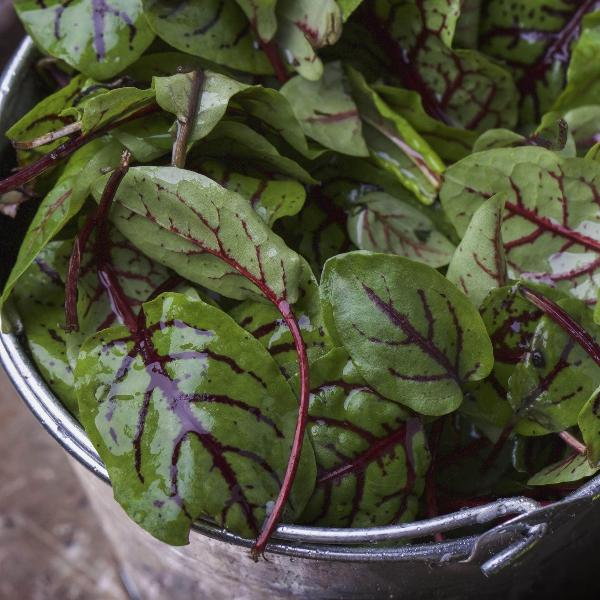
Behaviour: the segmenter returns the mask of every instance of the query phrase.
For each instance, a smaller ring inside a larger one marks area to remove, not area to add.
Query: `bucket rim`
[[[487,560],[481,567],[486,573],[486,565],[490,563],[490,572],[498,570],[522,553],[525,542],[534,544],[546,531],[546,520],[564,508],[574,503],[589,502],[600,494],[600,474],[562,500],[542,507],[538,502],[526,497],[503,498],[479,507],[465,509],[433,518],[403,524],[369,528],[331,528],[281,524],[267,547],[267,552],[291,557],[338,561],[370,562],[375,561],[446,563],[464,561],[480,560],[482,541],[501,543],[510,555],[496,568],[500,555],[491,559],[489,549],[483,552]],[[38,371],[27,351],[18,319],[11,314],[10,320],[0,314],[0,363],[22,399],[43,427],[70,455],[95,475],[110,485],[108,474],[98,454],[81,426],[50,389]],[[32,39],[26,36],[0,77],[0,129],[6,129],[4,114],[13,91],[37,55]],[[399,542],[429,537],[435,533],[447,532],[473,525],[483,525],[511,515],[510,519],[489,529],[482,534],[463,537],[441,542],[426,542],[386,547],[375,545],[381,542]],[[202,519],[193,525],[192,532],[230,544],[251,548],[252,542]],[[523,538],[523,526],[528,530]]]

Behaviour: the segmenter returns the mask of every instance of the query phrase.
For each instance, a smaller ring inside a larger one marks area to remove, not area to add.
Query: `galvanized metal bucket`
[[[461,598],[522,597],[532,592],[548,594],[566,580],[576,577],[596,550],[595,538],[600,534],[600,503],[594,501],[600,494],[600,477],[595,478],[564,500],[544,507],[529,498],[514,498],[420,522],[368,529],[336,529],[280,525],[263,561],[252,563],[248,550],[251,542],[202,521],[194,527],[189,545],[178,549],[156,541],[130,521],[113,499],[104,465],[81,427],[46,386],[29,357],[16,318],[10,324],[13,333],[0,335],[0,360],[26,404],[46,430],[67,450],[122,564],[124,577],[132,596],[146,599],[171,598],[251,599],[258,598]],[[0,133],[32,106],[38,97],[32,64],[37,55],[30,40],[25,40],[0,79]],[[10,159],[5,139],[0,142],[0,166]],[[1,222],[0,237],[15,235],[10,223]],[[429,541],[436,532],[446,532],[448,540],[437,544]],[[11,264],[15,256],[1,256],[3,264]],[[456,530],[473,532],[456,538]]]

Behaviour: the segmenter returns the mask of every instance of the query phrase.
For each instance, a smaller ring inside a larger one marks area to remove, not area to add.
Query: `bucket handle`
[[[481,535],[475,543],[469,557],[461,562],[477,562],[480,554],[484,553],[486,547],[490,546],[506,545],[506,537],[513,542],[479,565],[483,574],[489,577],[508,567],[536,545],[548,530],[548,523],[541,523],[530,525],[524,522],[515,522],[499,526]]]

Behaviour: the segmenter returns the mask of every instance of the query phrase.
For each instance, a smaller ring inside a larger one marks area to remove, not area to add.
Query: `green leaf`
[[[366,383],[344,349],[336,348],[311,365],[311,399],[308,430],[314,447],[317,464],[317,482],[315,490],[301,518],[302,522],[323,526],[338,527],[366,527],[400,523],[413,519],[416,515],[430,458],[421,422],[399,405],[384,398]]]
[[[505,194],[499,194],[486,202],[475,212],[466,232],[451,261],[447,273],[447,278],[466,294],[478,308],[491,289],[504,286],[507,281],[507,273],[506,260],[502,238],[502,226],[505,198]]]
[[[68,162],[62,175],[56,185],[42,201],[21,244],[17,258],[4,288],[0,301],[0,307],[5,303],[15,284],[49,241],[57,235],[64,227],[81,209],[95,180],[103,174],[105,169],[117,167],[121,158],[122,148],[117,142],[109,142],[105,139],[100,139],[91,142],[76,152]]]
[[[578,425],[583,437],[583,441],[587,448],[587,456],[592,466],[600,466],[600,392],[600,386],[593,393],[580,412],[578,418]]]
[[[448,125],[481,131],[495,127],[514,127],[517,117],[517,94],[511,74],[501,66],[475,50],[453,50],[447,46],[447,29],[439,26],[440,18],[433,10],[430,19],[425,5],[450,7],[447,2],[427,3],[399,2],[395,0],[383,0],[370,4],[361,17],[378,45],[382,46],[386,53],[385,67],[396,75],[406,88],[419,93],[428,114]]]
[[[509,384],[509,399],[513,408],[522,420],[518,425],[518,432],[525,435],[532,433],[537,434],[540,426],[548,431],[562,431],[576,424],[581,410],[597,388],[600,381],[600,367],[581,346],[548,316],[544,315],[539,321],[535,329],[530,347],[513,372]],[[600,328],[594,324],[591,313],[584,303],[573,298],[557,301],[559,306],[568,312],[596,341],[600,343]]]
[[[466,48],[477,49],[479,43],[480,21],[482,9],[482,0],[464,0],[461,4],[459,17],[456,23],[454,42],[454,47],[461,48]]]
[[[301,264],[300,257],[288,248],[263,222],[244,198],[222,187],[215,182],[194,172],[168,167],[137,167],[130,169],[119,187],[111,217],[121,233],[145,254],[191,281],[231,298],[240,299],[249,298],[293,303],[298,299]],[[95,191],[98,196],[102,188],[100,184]]]
[[[108,469],[116,499],[133,519],[158,539],[175,545],[187,544],[190,527],[201,516],[210,517],[223,527],[247,537],[256,535],[279,490],[288,459],[297,415],[297,402],[277,367],[263,347],[221,310],[179,294],[165,294],[144,306],[145,326],[135,335],[122,327],[108,329],[91,338],[82,349],[75,373],[82,423]],[[299,515],[312,491],[315,477],[314,456],[309,444],[305,445],[285,518],[292,520]]]
[[[104,92],[85,100],[75,107],[65,108],[59,116],[69,117],[76,121],[81,121],[82,132],[86,133],[96,130],[109,123],[116,121],[152,104],[155,98],[154,90],[144,90],[133,87],[124,87]]]
[[[173,143],[173,137],[170,131],[173,121],[165,112],[159,112],[131,121],[110,131],[110,136],[119,142],[132,153],[133,158],[136,162],[149,163],[167,154],[171,154]]]
[[[392,110],[404,117],[435,151],[442,159],[452,162],[459,160],[469,154],[474,143],[477,139],[478,135],[476,131],[472,131],[448,125],[431,116],[424,110],[422,97],[418,92],[380,83],[375,83],[373,88],[389,106]]]
[[[107,79],[120,72],[142,55],[154,39],[154,35],[148,26],[140,0],[76,0],[72,3],[61,0],[46,0],[42,2],[35,0],[15,0],[14,6],[27,31],[44,52],[62,60],[90,77],[100,80]]]
[[[270,74],[272,70],[265,54],[256,47],[254,37],[241,8],[231,0],[204,0],[200,2],[189,0],[182,0],[175,8],[169,0],[143,0],[145,14],[151,27],[160,38],[175,49],[242,71],[257,74]]]
[[[524,279],[558,287],[587,302],[595,302],[600,281],[600,242],[598,238],[600,215],[597,198],[600,187],[600,163],[578,158],[562,159],[553,152],[542,148],[523,147],[492,150],[475,154],[450,167],[445,174],[440,196],[445,211],[460,235],[464,234],[474,212],[493,195],[504,191],[507,195],[502,231],[508,266],[508,274],[511,279]]]
[[[443,415],[459,407],[463,396],[461,387],[468,381],[480,380],[490,372],[493,364],[492,347],[480,316],[469,300],[435,269],[398,256],[370,253],[360,251],[334,257],[326,263],[321,282],[326,327],[334,340],[344,346],[367,383],[387,398],[427,415]]]
[[[344,21],[347,21],[353,12],[359,7],[363,0],[337,0],[337,3],[340,7],[342,11],[342,16]]]
[[[82,256],[78,288],[77,309],[79,330],[66,334],[67,354],[71,365],[75,367],[81,347],[86,339],[97,332],[115,325],[123,324],[119,316],[115,311],[108,293],[99,278],[96,266],[96,250],[93,237],[88,244],[88,251]],[[143,254],[116,230],[111,228],[107,244],[113,272],[124,293],[124,297],[137,314],[140,307],[160,285],[168,279],[169,271]]]
[[[582,29],[579,39],[573,46],[567,73],[567,84],[552,106],[552,110],[562,112],[582,106],[597,104],[598,94],[600,90],[600,71],[595,59],[600,51],[600,13],[594,13],[585,17],[582,22]],[[589,3],[585,4],[586,11],[590,9]]]
[[[314,50],[337,43],[342,31],[342,12],[335,0],[278,0],[277,13],[279,23],[275,41],[289,64],[304,78],[315,81],[321,78],[323,74],[323,64]]]
[[[522,297],[518,291],[518,287],[513,285],[491,290],[489,294],[483,301],[480,308],[480,313],[492,343],[494,358],[493,372],[484,380],[468,386],[469,394],[474,400],[476,406],[470,407],[488,421],[503,429],[514,415],[508,400],[509,380],[516,366],[524,357],[530,348],[537,325],[544,313]],[[565,294],[545,286],[532,286],[554,301],[569,299]],[[546,433],[540,429],[539,433]]]
[[[195,118],[195,123],[189,139],[190,144],[204,137],[210,133],[225,114],[231,98],[237,93],[248,86],[224,75],[207,71],[205,71],[202,91]],[[192,92],[194,72],[176,74],[168,77],[153,77],[153,87],[156,93],[156,100],[160,107],[176,116],[178,120],[183,121],[187,120],[189,116],[190,96]]]
[[[292,336],[287,325],[275,307],[250,300],[246,300],[235,307],[230,313],[237,323],[252,334],[269,352],[280,368],[284,376],[288,379],[298,372],[298,364]],[[302,260],[301,265],[300,288],[299,300],[295,303],[293,308],[310,361],[314,361],[326,353],[333,345],[325,331],[321,309],[318,283],[308,263]]]
[[[431,204],[435,200],[441,181],[440,175],[444,169],[444,165],[435,153],[403,117],[391,110],[379,96],[367,84],[362,75],[353,69],[349,69],[349,75],[354,97],[363,121],[363,132],[373,160],[380,166],[396,176],[401,183],[418,197],[424,204]]]
[[[436,268],[448,264],[455,250],[454,245],[439,231],[425,213],[420,211],[409,204],[384,192],[371,192],[362,196],[356,210],[348,219],[348,230],[351,241],[360,249],[400,255]]]
[[[45,246],[17,283],[14,290],[15,303],[22,323],[31,355],[42,376],[57,396],[74,415],[78,413],[77,400],[75,394],[73,374],[67,356],[65,333],[61,328],[64,321],[64,279],[70,254],[72,242],[52,242]]]
[[[306,203],[302,211],[294,217],[284,219],[277,224],[277,230],[291,247],[301,254],[309,263],[314,272],[320,273],[327,259],[338,254],[354,249],[347,231],[347,215],[343,205],[337,198],[329,196],[327,191],[316,188],[310,188]]]
[[[235,0],[243,11],[251,24],[256,30],[257,35],[265,42],[270,41],[275,34],[277,27],[277,17],[275,12],[277,0]]]
[[[208,160],[194,166],[197,171],[216,181],[221,185],[245,198],[260,217],[270,226],[282,217],[295,215],[302,209],[306,196],[305,188],[295,180],[285,180],[249,175],[233,171],[222,163],[212,160]]]
[[[192,152],[190,159],[190,164],[194,165],[194,158],[198,156],[203,160],[207,157],[227,159],[229,161],[240,159],[250,168],[269,173],[276,173],[308,184],[317,182],[298,162],[281,154],[277,148],[265,137],[244,124],[236,121],[222,120],[204,140],[196,152]]]
[[[60,129],[72,122],[71,118],[61,116],[61,111],[70,106],[78,99],[86,81],[84,77],[80,75],[74,77],[66,86],[46,97],[37,104],[18,121],[9,128],[5,135],[12,141],[28,141],[33,140],[43,135]],[[30,150],[21,150],[16,153],[20,165],[25,165],[39,158],[40,154],[45,154],[53,150],[66,139],[62,138],[41,147]]]
[[[473,147],[473,153],[499,148],[526,146],[536,146],[552,150],[561,156],[567,158],[576,156],[576,146],[574,138],[570,131],[570,124],[556,112],[545,114],[539,126],[530,134],[526,136],[507,129],[492,129],[485,132],[478,138]]]
[[[573,42],[577,40],[584,15],[598,7],[594,2],[572,2],[568,0],[546,0],[542,2],[527,2],[523,1],[510,3],[506,0],[489,0],[482,19],[481,50],[508,65],[514,75],[520,94],[520,110],[522,123],[538,123],[543,114],[548,111],[565,85],[566,71],[570,61]]]
[[[368,150],[362,134],[361,121],[355,103],[348,93],[341,62],[327,64],[322,78],[316,82],[306,80],[299,75],[289,81],[281,88],[281,92],[289,101],[296,117],[307,135],[326,147],[341,153],[356,156],[368,156]]]
[[[596,474],[600,467],[591,467],[585,456],[574,453],[562,460],[543,469],[530,478],[527,483],[532,486],[554,485],[578,481],[582,479],[590,477]]]

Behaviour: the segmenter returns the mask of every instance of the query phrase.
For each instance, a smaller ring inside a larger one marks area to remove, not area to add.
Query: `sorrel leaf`
[[[183,0],[175,6],[167,0],[143,0],[144,10],[150,26],[161,39],[176,49],[238,70],[256,74],[269,74],[272,70],[266,55],[256,46],[252,31],[244,13],[235,2],[220,0],[204,0],[200,2],[189,0]]]
[[[435,153],[404,118],[392,111],[378,95],[370,88],[361,74],[350,68],[349,75],[353,95],[363,122],[363,133],[374,161],[381,167],[396,176],[399,181],[425,204],[432,204],[437,194],[441,181],[440,175],[444,169],[444,165]]]
[[[455,126],[448,125],[429,115],[424,109],[422,99],[418,92],[380,83],[374,83],[373,88],[392,110],[404,117],[435,151],[442,159],[454,162],[469,154],[474,143],[477,139],[478,135],[476,131],[471,131]]]
[[[359,249],[400,255],[436,268],[447,265],[453,255],[455,247],[435,226],[425,213],[407,203],[384,192],[371,192],[361,197],[354,213],[348,218],[348,231],[351,240]]]
[[[43,51],[62,60],[89,76],[101,80],[110,78],[124,69],[140,57],[153,40],[154,35],[148,26],[140,0],[45,0],[40,2],[36,0],[15,0],[14,6],[27,31]]]
[[[154,90],[143,90],[132,87],[122,87],[95,95],[81,102],[75,107],[67,108],[61,112],[61,116],[66,116],[81,122],[81,129],[83,133],[87,133],[128,116],[139,110],[152,104],[155,98]]]
[[[576,158],[562,159],[553,152],[540,148],[528,147],[492,150],[475,154],[450,167],[445,174],[440,196],[445,211],[460,235],[464,234],[474,212],[490,197],[501,192],[508,194],[502,230],[507,260],[509,277],[513,279],[521,278],[558,287],[587,302],[595,302],[600,278],[600,242],[598,236],[600,213],[597,197],[600,186],[600,164],[589,160]]]
[[[368,150],[362,134],[361,122],[356,105],[348,92],[341,63],[340,62],[326,64],[323,76],[318,82],[309,81],[299,76],[294,77],[281,88],[281,93],[289,100],[295,115],[306,134],[324,146],[341,153],[356,156],[368,156]]]
[[[250,298],[265,301],[268,289],[268,301],[293,303],[298,299],[298,279],[300,275],[300,257],[288,248],[263,222],[244,198],[220,186],[215,182],[194,172],[168,167],[136,167],[131,169],[123,181],[116,196],[112,214],[113,221],[124,236],[149,256],[190,280],[231,298],[241,299]]]
[[[421,422],[398,404],[385,399],[365,382],[344,349],[336,348],[311,365],[311,400],[308,432],[314,447],[317,464],[317,482],[315,490],[301,518],[301,522],[330,527],[366,527],[399,523],[414,518],[418,507],[418,500],[424,488],[424,478],[429,465],[429,455]]]
[[[76,364],[80,349],[86,339],[97,332],[123,323],[118,312],[114,311],[112,300],[101,282],[96,269],[96,250],[93,238],[88,245],[88,249],[81,259],[80,276],[78,280],[77,308],[79,329],[66,334],[66,342],[68,358],[72,366]],[[108,245],[107,251],[115,275],[123,291],[125,299],[136,313],[144,301],[169,278],[169,271],[143,254],[117,231],[113,227],[107,240],[102,242]]]
[[[586,16],[583,20],[581,33],[578,42],[574,44],[567,74],[567,85],[553,105],[551,109],[560,112],[586,105],[592,105],[597,103],[597,96],[600,89],[599,80],[600,72],[594,59],[600,49],[600,16],[597,12]],[[577,10],[590,7],[591,0],[586,0]],[[592,3],[599,9],[598,1]]]
[[[509,399],[513,408],[522,420],[517,427],[521,434],[537,433],[541,427],[548,431],[561,431],[577,424],[579,412],[597,388],[600,381],[600,367],[579,344],[548,316],[544,315],[539,321],[535,329],[530,347],[510,377],[509,388]],[[591,313],[584,303],[573,298],[569,298],[556,303],[568,312],[596,341],[600,343],[600,328],[594,324]]]
[[[108,329],[91,338],[83,348],[75,372],[82,422],[108,469],[116,498],[134,520],[156,537],[171,544],[186,544],[193,520],[208,515],[220,525],[247,537],[257,535],[268,508],[277,496],[288,459],[296,420],[297,402],[275,364],[263,347],[221,310],[179,294],[166,294],[144,305],[145,323],[133,334],[122,327]],[[315,475],[314,456],[309,444],[305,444],[286,516],[291,519],[299,515],[312,491]]]
[[[456,23],[454,39],[454,47],[459,48],[466,48],[477,49],[479,45],[479,36],[482,7],[482,0],[463,0],[461,4],[459,17]]]
[[[278,29],[275,40],[289,64],[303,77],[310,80],[319,80],[323,74],[323,65],[315,50],[333,44],[338,40],[342,30],[342,15],[341,10],[335,0],[279,0],[277,9],[278,21]]]
[[[285,377],[289,378],[298,373],[298,363],[294,345],[294,341],[288,326],[275,307],[247,299],[231,310],[230,314],[238,324],[251,333],[269,352],[280,368]],[[313,362],[330,350],[334,346],[325,331],[321,309],[318,283],[308,263],[302,260],[301,267],[299,300],[294,304],[294,313],[298,322],[309,360]]]
[[[519,364],[529,350],[538,323],[544,313],[521,296],[518,291],[518,286],[514,285],[492,290],[481,304],[480,313],[491,341],[494,355],[494,365],[492,373],[484,380],[468,386],[469,394],[475,402],[477,413],[496,426],[504,428],[513,416],[513,411],[508,401],[509,380],[517,364]],[[539,286],[540,291],[555,301],[568,299],[567,295],[546,286]],[[475,407],[470,409],[472,415]]]
[[[451,50],[443,39],[443,28],[433,26],[426,7],[432,4],[428,2],[409,3],[403,0],[383,0],[364,5],[360,13],[361,20],[386,56],[385,66],[401,83],[404,88],[420,93],[427,114],[446,124],[481,131],[494,127],[511,127],[515,125],[517,116],[517,94],[510,72],[474,50]]]
[[[74,387],[73,373],[67,357],[65,335],[62,326],[64,322],[64,278],[72,243],[68,242],[52,242],[42,249],[40,253],[18,281],[14,291],[15,304],[27,338],[27,345],[37,367],[47,383],[57,396],[73,414],[77,414],[78,410]]]
[[[85,83],[85,78],[80,75],[74,77],[67,85],[42,100],[6,131],[6,137],[12,141],[23,142],[33,140],[47,133],[58,130],[72,122],[71,118],[59,115],[62,111],[72,105],[79,97]],[[17,157],[20,165],[28,164],[43,154],[51,151],[65,140],[62,138],[38,148],[25,150],[18,150]]]
[[[342,11],[342,16],[344,21],[348,20],[352,13],[359,7],[363,0],[337,0],[337,3],[340,7]]]
[[[582,479],[590,477],[596,474],[600,467],[592,467],[585,456],[575,453],[571,453],[565,458],[543,469],[531,477],[527,483],[532,486],[554,485],[578,481]]]
[[[294,217],[284,219],[277,224],[277,231],[287,242],[293,248],[307,260],[315,273],[320,273],[327,259],[340,253],[355,249],[347,232],[347,214],[343,204],[336,197],[330,197],[326,191],[312,186],[307,195],[307,201],[302,211]]]
[[[195,117],[195,121],[189,141],[191,143],[208,135],[225,114],[231,97],[248,86],[221,74],[205,71],[203,80],[202,92]],[[156,102],[166,111],[174,114],[180,122],[189,118],[190,95],[193,89],[193,72],[176,74],[168,77],[155,77],[152,82],[156,93]]]
[[[587,450],[587,456],[592,466],[599,466],[600,460],[600,389],[599,386],[593,393],[582,409],[578,417],[578,425],[583,437]]]
[[[277,17],[275,12],[277,0],[235,0],[245,13],[247,18],[256,31],[257,35],[264,41],[270,41],[275,34],[277,27]]]
[[[499,194],[484,203],[475,213],[460,244],[451,260],[447,273],[447,278],[466,294],[473,302],[478,308],[491,289],[504,286],[507,281],[507,273],[506,260],[502,238],[502,226],[505,198],[504,194]]]
[[[326,263],[321,282],[325,324],[334,341],[344,346],[367,383],[387,398],[427,415],[442,415],[456,409],[462,401],[462,387],[466,382],[483,379],[492,369],[493,360],[491,344],[480,316],[468,299],[436,270],[401,257],[360,251],[334,257]]]
[[[5,302],[17,281],[24,273],[44,247],[81,209],[90,192],[90,188],[96,179],[101,176],[105,168],[114,168],[119,162],[122,150],[120,144],[100,139],[92,142],[75,153],[68,162],[62,175],[56,185],[42,201],[24,238],[17,257],[0,299],[0,306]]]
[[[244,174],[231,169],[223,163],[213,160],[208,160],[194,165],[194,170],[217,182],[224,187],[238,194],[247,200],[258,215],[270,226],[282,217],[296,215],[303,207],[306,195],[305,188],[295,180],[287,179],[276,179],[265,176]]]
[[[243,160],[247,166],[268,173],[275,173],[295,179],[303,183],[316,183],[316,181],[298,162],[279,152],[276,146],[265,137],[246,125],[237,121],[223,119],[215,128],[202,142],[196,153],[192,152],[190,164],[194,165],[194,157],[199,156],[203,159],[208,157],[226,159],[231,162],[236,159]]]
[[[509,6],[505,0],[492,0],[486,3],[481,26],[481,49],[488,54],[495,57],[508,65],[513,73],[520,95],[520,106],[521,120],[525,123],[536,123],[551,106],[564,87],[573,44],[579,37],[583,17],[588,13],[600,8],[598,0],[551,0],[543,2],[518,2]]]

